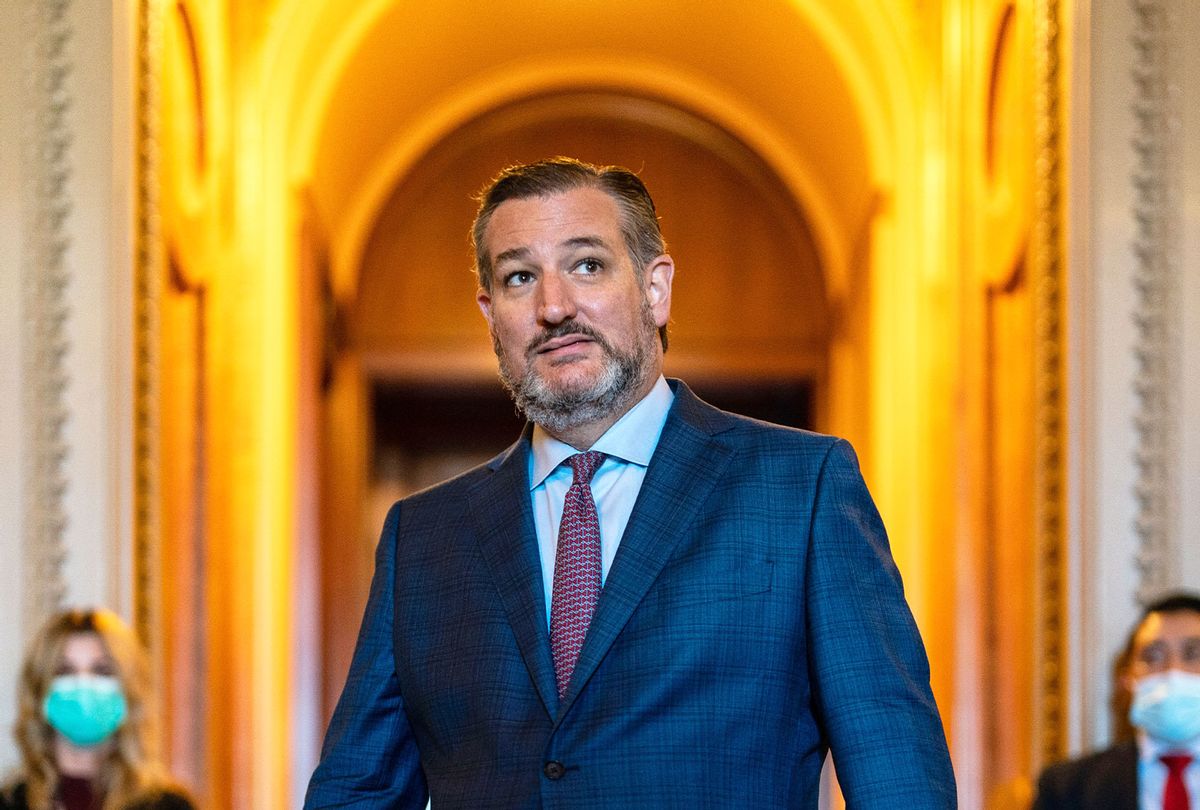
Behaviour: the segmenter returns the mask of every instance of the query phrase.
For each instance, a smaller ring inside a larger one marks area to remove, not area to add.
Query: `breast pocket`
[[[717,559],[703,561],[691,561],[687,564],[670,567],[663,572],[653,593],[664,608],[679,607],[749,598],[769,593],[772,588],[774,573],[774,562],[763,559]]]

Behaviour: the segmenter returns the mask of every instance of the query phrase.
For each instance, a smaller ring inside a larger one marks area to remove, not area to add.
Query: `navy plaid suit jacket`
[[[720,411],[697,399],[684,384],[672,381],[676,397],[589,629],[568,694],[557,698],[528,483],[529,433],[491,462],[396,504],[388,516],[377,553],[375,578],[351,669],[307,794],[305,808],[421,808],[430,794],[435,808],[816,808],[821,762],[831,749],[849,808],[954,808],[955,785],[942,727],[929,686],[928,663],[880,522],[849,445],[838,439],[766,424]]]

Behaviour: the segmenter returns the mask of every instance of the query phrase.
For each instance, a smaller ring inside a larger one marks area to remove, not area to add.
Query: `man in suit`
[[[485,465],[394,505],[383,528],[372,589],[353,663],[306,797],[306,808],[420,808],[431,795],[434,808],[816,808],[821,763],[831,749],[849,808],[953,808],[955,787],[943,731],[928,684],[928,666],[881,523],[846,442],[762,423],[716,410],[662,374],[674,265],[664,246],[652,200],[637,176],[560,158],[508,169],[484,192],[473,232],[480,288],[477,299],[491,331],[503,381],[530,422],[517,443]]]
[[[1039,780],[1035,810],[1200,810],[1200,596],[1181,592],[1168,595],[1147,606],[1117,660],[1118,698],[1113,702],[1123,716],[1118,718],[1119,742],[1106,750],[1047,768]]]

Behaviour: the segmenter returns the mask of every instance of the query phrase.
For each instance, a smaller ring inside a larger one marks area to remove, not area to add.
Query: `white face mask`
[[[1129,719],[1134,726],[1143,730],[1153,738],[1171,745],[1180,745],[1200,736],[1200,675],[1175,669],[1171,669],[1164,673],[1148,675],[1140,679],[1135,685]]]

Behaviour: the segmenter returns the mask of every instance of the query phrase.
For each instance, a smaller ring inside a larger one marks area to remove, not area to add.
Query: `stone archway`
[[[243,780],[229,790],[268,808],[302,785],[319,738],[320,673],[311,653],[321,617],[313,484],[320,462],[311,442],[320,394],[312,354],[298,347],[322,345],[354,297],[371,229],[396,184],[414,175],[420,158],[466,123],[516,100],[579,91],[642,97],[687,111],[732,136],[763,162],[810,225],[830,320],[823,426],[853,438],[893,535],[895,552],[935,661],[935,688],[948,717],[956,717],[957,537],[963,506],[943,502],[973,449],[945,425],[955,418],[962,384],[959,257],[941,213],[951,204],[968,210],[974,199],[959,178],[960,142],[943,132],[938,50],[915,10],[893,4],[784,0],[756,4],[755,14],[721,3],[680,21],[662,4],[632,3],[597,14],[564,2],[494,18],[459,0],[429,6],[381,0],[353,4],[280,1],[271,11],[232,11],[213,37],[227,45],[229,87],[208,94],[232,145],[217,162],[224,184],[214,200],[224,214],[203,276],[210,284],[209,381],[237,394],[226,399],[213,395],[208,414],[207,518],[228,548],[212,610],[223,670],[235,686],[214,708],[215,720],[235,738],[210,757],[226,764],[214,772]]]

